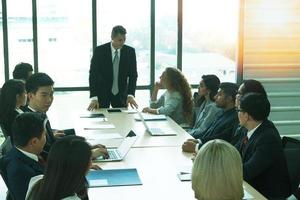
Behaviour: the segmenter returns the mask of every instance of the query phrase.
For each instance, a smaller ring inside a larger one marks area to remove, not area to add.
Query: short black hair
[[[125,35],[126,35],[127,31],[126,30],[123,26],[119,25],[115,26],[114,26],[112,30],[111,37],[113,38],[117,36],[118,34]]]
[[[259,93],[267,97],[267,94],[262,84],[258,81],[253,79],[251,79],[243,81],[244,86],[241,92],[243,93],[240,95],[243,95],[247,93],[253,92],[254,93]]]
[[[28,93],[36,93],[39,88],[39,87],[48,86],[52,86],[54,85],[54,81],[52,80],[50,76],[49,76],[45,73],[34,73],[26,82],[26,89]]]
[[[21,114],[17,116],[13,124],[12,129],[13,138],[14,144],[18,147],[25,147],[31,139],[37,137],[37,138],[41,138],[42,134],[45,129],[46,122],[47,118],[45,114],[44,113],[34,112],[27,112]]]
[[[268,99],[265,95],[258,93],[248,93],[244,95],[243,95],[240,100],[240,109],[243,111],[248,113],[254,120],[258,121],[262,121],[267,119],[269,115],[270,111],[270,103]]]
[[[22,63],[17,64],[14,69],[13,74],[13,78],[16,79],[21,79],[26,80],[30,77],[28,77],[28,72],[32,72],[33,70],[33,68],[31,64],[27,63],[20,62]]]
[[[232,97],[232,100],[235,101],[236,96],[238,89],[238,85],[234,83],[228,82],[224,82],[222,83],[221,83],[219,88],[222,90],[227,97]]]

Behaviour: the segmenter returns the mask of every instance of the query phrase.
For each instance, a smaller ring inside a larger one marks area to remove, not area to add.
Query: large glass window
[[[33,64],[33,44],[32,21],[32,7],[31,0],[8,0],[7,3],[7,17],[8,27],[9,61],[9,74],[12,79],[12,72],[16,64],[23,62],[27,62]]]
[[[127,44],[135,48],[136,52],[137,60],[138,76],[138,85],[150,85],[150,0],[116,0],[112,1],[108,0],[97,0],[97,25],[98,29],[97,34],[98,42],[97,40],[98,45],[106,43],[111,41],[111,32],[112,28],[116,25],[121,25],[125,27],[127,31],[127,35],[126,44]]]
[[[39,71],[48,73],[54,80],[56,87],[71,87],[88,86],[88,81],[90,61],[92,54],[92,5],[91,0],[77,0],[73,1],[65,0],[44,0],[42,1],[37,1],[38,34],[38,45],[39,67]]]
[[[2,22],[3,24],[2,17],[2,1],[0,1],[0,19],[1,17],[0,24],[0,56],[1,54],[0,59],[0,86],[1,88],[5,80],[4,71],[4,61],[3,57],[4,59],[3,48],[3,33],[2,28],[3,30],[2,24],[3,26]]]
[[[196,0],[185,0],[183,7],[183,41],[182,64],[183,71],[191,84],[198,84],[203,74],[215,74],[223,81],[236,81],[236,51],[238,40],[238,30],[239,8],[239,0],[228,0],[224,1],[214,0]]]
[[[177,67],[177,9],[178,4],[177,0],[165,0],[163,1],[155,1],[155,15],[156,19],[155,24],[155,80],[157,81],[159,77],[166,67]]]

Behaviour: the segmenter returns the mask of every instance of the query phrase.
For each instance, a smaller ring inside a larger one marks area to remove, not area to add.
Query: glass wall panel
[[[156,17],[155,28],[155,80],[157,81],[163,70],[167,67],[177,67],[177,14],[178,0],[166,0],[162,1],[155,1],[155,13]]]
[[[92,55],[92,5],[91,0],[75,0],[71,1],[67,0],[45,0],[37,2],[38,34],[38,45],[39,67],[39,71],[48,73],[54,80],[56,87],[80,87],[88,86],[89,69],[90,65],[90,59]]]
[[[224,1],[214,0],[185,0],[183,4],[183,56],[182,60],[183,66],[183,71],[191,84],[198,84],[203,74],[215,74],[223,81],[236,81],[236,73],[237,67],[236,58],[238,39],[239,0],[228,0]]]
[[[15,65],[21,62],[27,62],[33,65],[33,43],[32,20],[32,0],[7,0],[7,7],[8,36],[9,62],[9,74],[12,79],[12,72],[14,69]]]
[[[150,0],[116,0],[112,1],[108,0],[97,0],[97,25],[98,29],[97,34],[98,42],[97,40],[98,45],[106,43],[111,41],[111,32],[112,28],[116,25],[121,25],[125,27],[127,31],[127,36],[126,44],[127,44],[135,48],[137,58],[138,78],[137,85],[150,85]]]
[[[1,88],[5,80],[4,67],[4,62],[3,45],[3,32],[2,28],[3,30],[2,24],[3,26],[2,22],[3,24],[2,15],[2,1],[0,1],[0,19],[1,17],[0,24],[0,86]]]

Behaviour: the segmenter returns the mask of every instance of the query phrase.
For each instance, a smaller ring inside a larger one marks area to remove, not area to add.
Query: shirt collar
[[[36,161],[37,163],[38,161],[38,156],[34,154],[27,152],[16,147],[16,148],[26,156]]]
[[[37,112],[37,111],[28,105],[28,107],[31,111],[36,112]]]
[[[120,50],[123,48],[115,49],[113,46],[111,41],[110,46],[111,44],[111,50],[113,54],[114,54],[117,49],[118,53],[120,53]]]
[[[262,124],[261,123],[256,126],[256,127],[249,131],[247,133],[248,141],[250,138],[258,127]]]
[[[20,108],[16,108],[15,111],[19,113],[17,114],[21,114],[24,113]]]

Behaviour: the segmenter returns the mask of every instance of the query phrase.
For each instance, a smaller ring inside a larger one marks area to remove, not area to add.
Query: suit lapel
[[[254,132],[253,134],[248,141],[247,145],[245,147],[245,152],[243,156],[244,157],[246,157],[248,149],[249,149],[249,146],[254,147],[254,143],[258,140],[257,139],[260,135],[261,129],[263,129],[264,123],[264,121]]]
[[[126,56],[127,51],[126,50],[126,46],[125,45],[121,48],[120,61],[119,66],[119,70],[118,79],[120,84],[120,77],[123,77],[124,71],[124,67],[125,67],[127,66],[122,63],[126,62],[124,60]]]
[[[15,156],[21,160],[37,172],[43,173],[43,169],[41,165],[39,163],[32,159],[28,157],[21,152],[15,148],[14,147]]]

